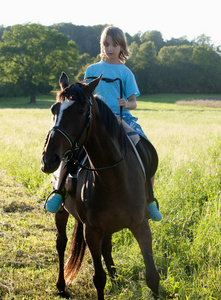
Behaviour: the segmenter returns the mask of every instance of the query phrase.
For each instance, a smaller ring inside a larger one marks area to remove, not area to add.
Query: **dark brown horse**
[[[150,228],[148,223],[147,190],[144,174],[132,147],[122,127],[115,116],[102,100],[93,96],[93,91],[99,83],[100,77],[87,84],[77,83],[69,86],[68,77],[63,73],[60,82],[62,89],[57,101],[51,108],[55,125],[49,133],[44,149],[42,159],[42,171],[46,173],[52,173],[58,168],[63,158],[72,156],[77,148],[83,146],[88,155],[89,163],[88,168],[82,168],[78,175],[77,185],[75,180],[70,178],[65,182],[68,193],[64,208],[55,215],[57,230],[57,249],[59,256],[59,274],[57,282],[57,289],[65,295],[65,282],[69,282],[74,279],[81,265],[86,245],[89,247],[94,267],[94,274],[93,279],[99,300],[104,299],[104,289],[106,282],[106,275],[102,265],[101,256],[103,256],[110,276],[114,277],[116,271],[111,254],[111,234],[125,228],[129,228],[135,237],[140,247],[146,267],[146,282],[156,298],[158,296],[159,276],[154,263],[152,252],[152,241]],[[69,212],[75,217],[76,221],[68,259],[64,268],[64,253],[67,241],[66,232],[66,226]]]

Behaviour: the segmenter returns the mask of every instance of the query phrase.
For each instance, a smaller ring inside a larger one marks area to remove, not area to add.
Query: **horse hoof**
[[[70,298],[70,294],[64,291],[60,292],[59,291],[57,295],[61,298],[68,299]]]

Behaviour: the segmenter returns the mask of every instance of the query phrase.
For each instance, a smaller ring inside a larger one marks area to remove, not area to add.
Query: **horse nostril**
[[[44,171],[45,165],[46,165],[44,152],[42,153],[41,164],[41,170]]]
[[[60,164],[61,160],[59,156],[60,155],[54,154],[52,158],[48,159],[45,155],[42,156],[41,165],[41,170],[46,173],[52,173],[57,170]]]

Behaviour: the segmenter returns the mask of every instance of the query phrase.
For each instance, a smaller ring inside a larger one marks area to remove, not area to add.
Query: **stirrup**
[[[57,213],[61,208],[64,204],[64,201],[67,196],[67,190],[65,194],[61,193],[59,190],[55,190],[51,192],[46,199],[44,207],[47,210],[52,213]]]

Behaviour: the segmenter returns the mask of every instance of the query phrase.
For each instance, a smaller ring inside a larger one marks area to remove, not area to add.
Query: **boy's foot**
[[[157,206],[156,202],[153,202],[148,205],[148,206],[150,218],[155,221],[160,221],[162,218],[162,216],[157,207]]]
[[[62,197],[62,195],[57,192],[59,191],[56,191],[52,192],[49,196],[48,200],[46,200],[46,208],[49,212],[53,213],[57,213],[60,209],[64,201],[64,197]]]

